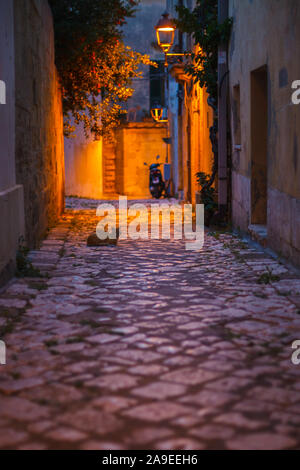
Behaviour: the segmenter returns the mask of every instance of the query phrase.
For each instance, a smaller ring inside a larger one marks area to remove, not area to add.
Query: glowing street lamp
[[[153,119],[157,122],[163,123],[161,122],[166,122],[168,121],[163,119],[163,114],[164,108],[162,107],[157,103],[156,102],[151,110],[151,115]]]
[[[176,27],[173,20],[169,18],[168,12],[165,12],[161,17],[157,24],[155,28],[156,29],[157,41],[159,46],[165,54],[166,60],[166,67],[167,65],[167,54],[173,45],[174,41]]]

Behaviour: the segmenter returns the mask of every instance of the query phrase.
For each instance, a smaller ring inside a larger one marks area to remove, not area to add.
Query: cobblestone
[[[300,449],[300,380],[300,366],[291,364],[292,342],[300,338],[300,279],[298,274],[250,245],[242,246],[239,239],[228,233],[205,233],[205,247],[199,252],[186,251],[183,240],[120,240],[117,246],[86,247],[86,239],[99,222],[94,213],[97,201],[70,200],[68,210],[57,227],[52,230],[39,251],[30,253],[30,258],[45,277],[16,279],[0,293],[0,338],[6,342],[7,364],[0,367],[0,449],[7,449],[238,449]],[[266,285],[257,282],[268,267],[278,274],[279,280]]]

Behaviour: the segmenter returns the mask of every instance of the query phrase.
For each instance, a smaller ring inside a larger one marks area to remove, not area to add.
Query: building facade
[[[156,37],[154,27],[159,17],[165,9],[165,0],[142,0],[139,5],[134,18],[129,18],[123,28],[125,45],[140,53],[149,55],[152,60],[158,61],[159,68],[140,66],[144,77],[134,79],[132,85],[135,91],[133,95],[124,106],[127,111],[127,119],[116,132],[114,142],[107,142],[101,139],[96,142],[91,134],[87,140],[81,126],[77,126],[75,139],[65,139],[66,195],[71,195],[98,199],[115,197],[119,194],[140,197],[150,197],[148,178],[148,169],[144,166],[144,162],[154,161],[157,155],[161,155],[163,162],[167,153],[167,146],[162,139],[166,136],[165,127],[154,122],[150,116],[151,104],[163,94],[163,86],[164,72],[159,62],[163,62],[163,58],[159,51],[152,47]]]
[[[184,74],[184,61],[171,60],[166,71],[164,64],[164,55],[157,45],[155,27],[161,15],[167,10],[172,18],[177,16],[176,6],[180,4],[192,8],[195,2],[188,0],[141,0],[134,18],[129,18],[124,28],[124,42],[138,52],[148,54],[158,67],[143,66],[143,77],[133,80],[134,95],[126,102],[127,120],[115,133],[115,143],[94,142],[92,137],[87,141],[80,127],[76,130],[77,138],[65,140],[66,184],[66,194],[93,198],[114,197],[118,194],[140,197],[150,197],[147,169],[143,162],[152,163],[156,161],[156,156],[160,154],[160,162],[171,165],[170,191],[173,196],[195,203],[197,188],[196,173],[200,171],[211,174],[213,162],[213,154],[209,136],[210,128],[213,124],[213,112],[207,103],[208,94]],[[191,37],[176,30],[173,52],[192,52],[194,48]],[[168,123],[156,123],[151,117],[151,109],[156,103],[164,108],[164,120],[168,119]]]
[[[46,234],[48,228],[56,223],[64,208],[64,157],[62,100],[59,82],[55,64],[54,35],[52,14],[47,0],[15,0],[14,22],[15,26],[15,83],[16,109],[15,113],[16,171],[17,184],[23,184],[24,192],[25,224],[26,242],[30,248],[35,248]]]
[[[36,247],[45,235],[48,227],[54,224],[64,209],[64,174],[62,109],[61,98],[54,62],[54,40],[52,16],[47,0],[0,0],[0,77],[2,93],[0,108],[0,247],[0,285],[4,283],[15,273],[16,263],[16,253],[23,238],[29,248]]]
[[[190,59],[185,58],[185,60],[170,61],[168,78],[169,82],[168,106],[169,129],[171,140],[171,148],[170,148],[172,168],[173,194],[180,199],[195,203],[198,190],[196,174],[201,172],[211,175],[214,159],[210,137],[210,129],[213,125],[214,116],[212,108],[207,104],[208,95],[205,89],[194,83],[190,76],[185,73],[185,61]],[[176,31],[175,40],[173,50],[180,53],[188,53],[195,52],[197,47],[190,36]],[[195,2],[191,0],[167,0],[166,4],[167,10],[174,19],[177,15],[176,7],[181,4],[192,10]]]
[[[2,94],[0,108],[0,165],[1,169],[0,174],[0,286],[3,284],[14,274],[16,254],[20,237],[24,235],[24,213],[23,190],[22,185],[17,185],[16,180],[15,155],[15,62],[14,39],[14,13],[13,2],[5,0],[0,0],[0,77],[2,90]]]
[[[156,42],[155,26],[160,16],[163,12],[165,8],[165,0],[141,0],[134,17],[128,19],[123,28],[124,34],[124,42],[134,50],[140,53],[149,55],[152,60],[157,62],[159,66],[158,69],[147,66],[142,66],[143,77],[134,79],[133,84],[135,91],[133,95],[125,105],[128,111],[127,118],[129,122],[141,122],[146,117],[150,117],[150,108],[154,101],[162,98],[161,86],[163,82],[163,67],[162,69],[163,58],[159,50],[153,47]]]
[[[255,0],[249,1],[229,0],[229,16],[233,18],[233,26],[229,48],[228,60],[229,64],[232,138],[232,216],[234,227],[250,234],[257,240],[281,254],[295,264],[300,266],[300,162],[299,158],[300,144],[300,105],[295,105],[292,101],[292,85],[295,80],[300,80],[300,60],[298,50],[300,42],[300,4],[298,0],[285,0],[279,7],[278,0]]]

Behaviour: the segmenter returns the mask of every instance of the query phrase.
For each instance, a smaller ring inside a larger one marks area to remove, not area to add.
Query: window
[[[233,87],[233,123],[234,141],[234,145],[236,146],[240,146],[241,144],[241,126],[240,105],[240,87],[241,86],[237,85]]]
[[[164,61],[155,61],[158,65],[157,69],[156,67],[150,66],[150,109],[154,107],[157,103],[163,106],[165,105],[164,92],[164,79],[165,75],[164,66]]]

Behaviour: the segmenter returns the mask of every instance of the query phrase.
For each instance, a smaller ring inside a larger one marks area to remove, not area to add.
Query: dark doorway
[[[256,70],[251,73],[251,224],[258,225],[267,225],[267,197],[268,143],[268,74],[267,65]]]
[[[161,106],[165,106],[165,92],[164,88],[165,84],[165,76],[164,61],[156,61],[158,67],[150,66],[150,109],[154,107],[156,104],[160,104]]]

